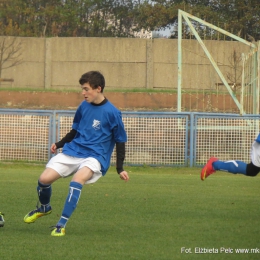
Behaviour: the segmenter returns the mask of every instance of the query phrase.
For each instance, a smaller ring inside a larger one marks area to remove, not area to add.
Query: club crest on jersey
[[[94,119],[93,122],[92,127],[96,130],[100,129],[101,123],[100,125],[100,121]]]

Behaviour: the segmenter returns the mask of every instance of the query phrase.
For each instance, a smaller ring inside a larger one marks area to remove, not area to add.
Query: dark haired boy
[[[39,199],[41,205],[34,210],[28,213],[24,218],[24,222],[29,223],[35,222],[39,217],[47,215],[52,212],[50,201],[52,189],[51,184],[62,177],[67,177],[73,174],[69,187],[68,195],[60,218],[58,222],[54,227],[51,233],[52,236],[65,236],[65,226],[75,209],[79,200],[83,185],[96,182],[99,178],[105,175],[110,165],[111,155],[116,144],[116,168],[119,175],[122,180],[129,181],[128,173],[123,168],[123,164],[125,156],[125,144],[127,137],[122,119],[121,112],[111,103],[107,100],[103,94],[105,83],[105,78],[99,71],[89,71],[81,76],[79,81],[82,88],[82,94],[85,100],[79,106],[75,114],[71,130],[63,139],[56,143],[51,145],[51,152],[56,153],[57,149],[63,148],[62,152],[53,157],[47,164],[46,168],[40,176],[38,182],[37,190]]]

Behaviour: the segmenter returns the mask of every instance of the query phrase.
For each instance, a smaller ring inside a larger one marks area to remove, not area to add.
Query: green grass
[[[44,167],[40,165],[0,163],[0,210],[5,213],[5,227],[0,229],[0,259],[66,259],[87,259],[126,260],[130,259],[143,260],[200,259],[259,259],[260,253],[243,254],[231,253],[220,253],[220,247],[230,248],[234,250],[238,248],[260,248],[260,198],[259,193],[260,177],[252,178],[220,172],[209,177],[206,181],[202,182],[199,176],[200,168],[161,168],[139,167],[125,167],[130,175],[130,181],[126,183],[120,180],[112,166],[106,176],[93,185],[88,185],[83,188],[80,200],[77,208],[67,225],[65,237],[51,237],[49,227],[58,221],[68,190],[69,178],[59,180],[53,184],[53,195],[52,200],[53,212],[50,216],[42,217],[33,224],[23,224],[23,216],[34,208],[37,202],[36,189],[37,180]],[[194,252],[196,247],[217,249],[219,253],[213,254],[198,254]],[[181,253],[181,247],[190,248],[193,253]]]

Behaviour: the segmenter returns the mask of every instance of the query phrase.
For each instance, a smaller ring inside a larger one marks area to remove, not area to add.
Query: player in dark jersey
[[[51,152],[56,153],[57,149],[62,148],[62,152],[53,157],[47,164],[45,169],[39,178],[37,188],[40,206],[27,214],[24,218],[24,222],[29,223],[33,223],[40,217],[50,214],[52,210],[50,203],[52,188],[51,184],[62,177],[66,177],[73,174],[69,187],[69,191],[60,219],[51,232],[51,236],[61,236],[65,235],[65,228],[66,224],[76,207],[80,196],[83,185],[96,182],[99,178],[105,175],[110,165],[110,160],[114,148],[116,145],[116,168],[119,175],[122,180],[129,181],[128,173],[123,168],[123,164],[125,156],[125,144],[127,137],[122,119],[121,112],[111,103],[107,100],[103,94],[105,84],[105,80],[102,74],[97,71],[89,71],[81,76],[79,81],[82,87],[82,93],[85,99],[79,106],[75,114],[71,130],[63,139],[56,143],[51,145]]]

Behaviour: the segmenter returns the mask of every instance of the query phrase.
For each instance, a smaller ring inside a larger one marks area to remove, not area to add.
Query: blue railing
[[[250,161],[250,151],[251,145],[256,136],[259,132],[259,115],[254,115],[240,116],[235,114],[179,113],[175,112],[121,112],[128,136],[128,141],[126,147],[127,152],[125,163],[129,165],[142,165],[179,167],[190,166],[190,167],[203,165],[209,157],[215,156],[223,160],[228,160],[233,159],[246,161]],[[51,144],[61,139],[71,128],[73,118],[75,111],[43,110],[32,110],[0,109],[0,161],[16,160],[35,161],[47,161],[52,156],[49,149]],[[112,154],[111,164],[115,164],[115,153]]]

